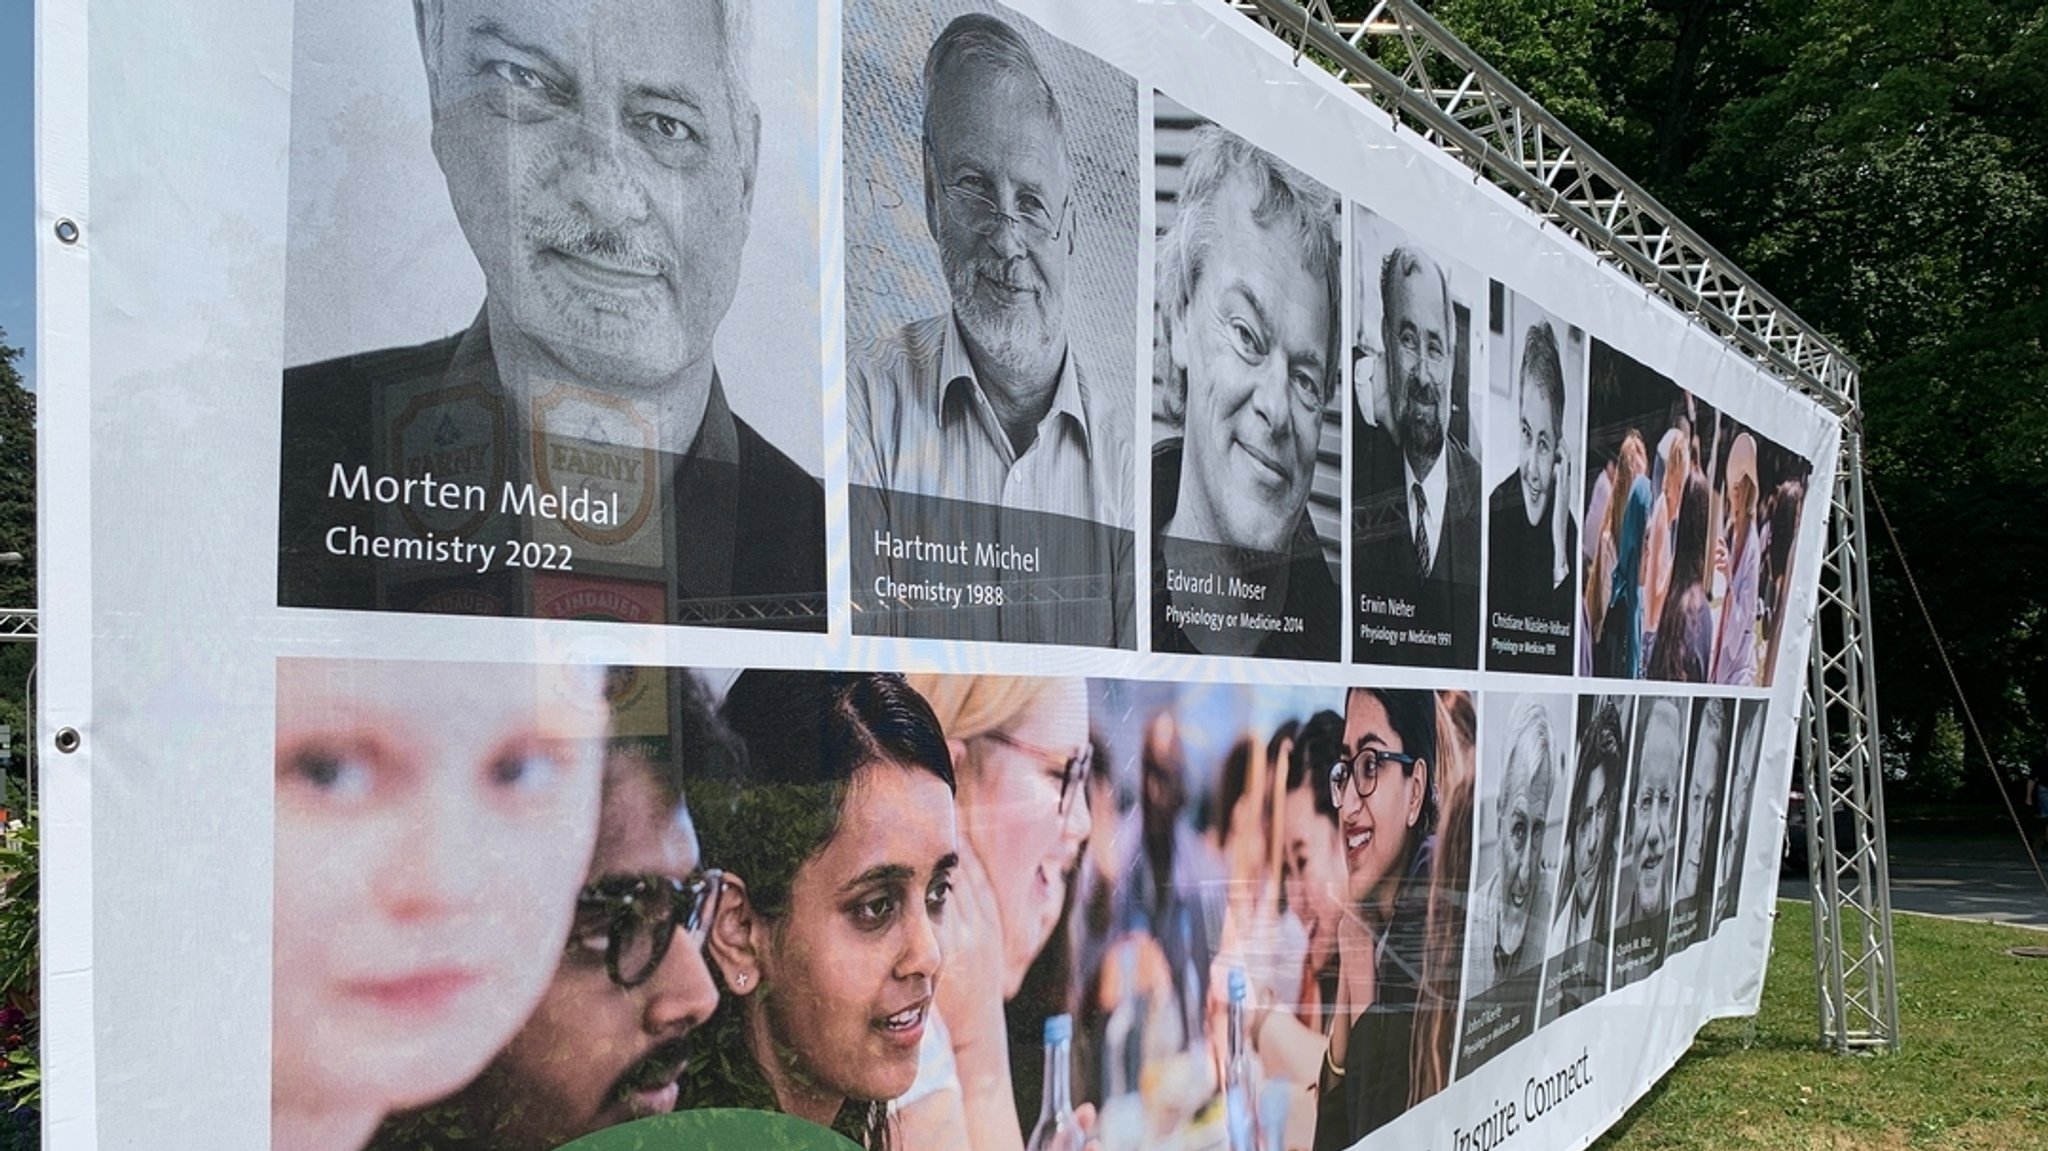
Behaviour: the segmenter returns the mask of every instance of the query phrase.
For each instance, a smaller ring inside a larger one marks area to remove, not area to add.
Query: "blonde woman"
[[[946,927],[947,975],[938,988],[938,1009],[918,1083],[898,1105],[907,1147],[965,1147],[974,1151],[1018,1151],[1025,1142],[1013,1101],[1006,1002],[1013,998],[1065,913],[1069,879],[1092,826],[1086,791],[1092,764],[1086,685],[1081,679],[918,675],[909,681],[931,704],[951,748],[956,771],[960,859],[950,922]]]

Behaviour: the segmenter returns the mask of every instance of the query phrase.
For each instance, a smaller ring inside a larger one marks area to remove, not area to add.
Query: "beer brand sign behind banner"
[[[1830,418],[1214,1],[830,0],[763,6],[612,0],[312,3],[72,0],[39,24],[42,213],[85,222],[87,242],[43,250],[45,610],[44,723],[85,733],[48,764],[48,1123],[53,1147],[523,1148],[752,1124],[900,1150],[1011,1145],[1088,1103],[1103,1147],[1532,1151],[1585,1145],[1646,1092],[1708,1019],[1756,1010],[1838,430]]]

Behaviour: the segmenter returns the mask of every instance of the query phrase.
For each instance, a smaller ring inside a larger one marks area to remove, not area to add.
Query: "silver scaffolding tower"
[[[1522,201],[1533,212],[1726,341],[1771,374],[1836,413],[1843,432],[1824,552],[1809,679],[1802,715],[1801,757],[1813,883],[1813,926],[1820,1039],[1836,1052],[1896,1049],[1898,1025],[1862,481],[1862,418],[1856,365],[1410,0],[1380,0],[1360,23],[1336,23],[1325,0],[1235,0],[1237,8],[1314,60],[1390,116]]]

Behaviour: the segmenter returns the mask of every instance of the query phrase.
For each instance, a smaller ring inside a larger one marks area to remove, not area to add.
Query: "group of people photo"
[[[1272,1147],[1344,1149],[1561,1015],[1646,975],[1735,914],[1762,717],[1760,702],[1363,688],[1263,688],[1126,680],[808,671],[564,667],[289,658],[278,662],[272,1081],[274,1144],[311,1151],[541,1151],[642,1116],[716,1106],[784,1113],[830,1128],[869,1148],[1020,1149],[1042,1089],[1039,1037],[1047,1016],[1073,1017],[1073,1095],[1110,1151],[1221,1125],[1228,1018],[1236,1005]]]
[[[1581,674],[1748,687],[1772,684],[1791,609],[1792,570],[1811,464],[1645,366],[1595,339],[1591,355],[1589,447],[1602,466],[1586,477],[1583,558],[1586,570],[1580,614],[1578,660]]]

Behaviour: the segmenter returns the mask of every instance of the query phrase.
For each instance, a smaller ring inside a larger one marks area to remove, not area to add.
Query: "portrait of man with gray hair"
[[[1498,694],[1486,697],[1486,767],[1479,785],[1477,884],[1467,911],[1464,1042],[1460,1054],[1461,1074],[1534,1031],[1537,1017],[1537,991],[1546,957],[1558,859],[1562,846],[1562,824],[1554,808],[1569,729],[1571,697]]]
[[[971,11],[946,21],[923,56],[916,146],[923,236],[897,234],[895,242],[935,244],[945,309],[865,334],[851,321],[847,405],[856,630],[872,633],[1128,647],[1134,644],[1129,395],[1108,364],[1089,361],[1072,329],[1082,313],[1134,309],[1132,300],[1091,297],[1075,270],[1107,236],[1135,253],[1135,231],[1121,237],[1087,206],[1109,188],[1084,188],[1100,174],[1078,162],[1069,138],[1069,110],[1099,119],[1098,104],[1135,102],[1135,89],[1122,74],[1045,35],[1039,42],[1061,56],[1060,85],[1020,16]],[[856,82],[849,85],[849,169],[862,173],[883,159],[876,118],[888,119]],[[867,242],[862,202],[854,203],[848,294],[871,290],[905,255]],[[875,25],[917,26],[922,4],[850,8],[851,39]]]
[[[752,6],[733,0],[572,0],[538,5],[502,0],[413,0],[418,67],[424,67],[431,155],[482,285],[482,300],[463,330],[416,345],[356,351],[288,368],[284,376],[279,597],[283,605],[509,615],[603,616],[644,622],[824,630],[824,502],[821,481],[737,414],[728,398],[747,388],[750,411],[817,403],[808,381],[730,377],[720,370],[719,337],[739,286],[756,196],[764,134],[748,71],[754,38]],[[294,138],[294,181],[320,164],[314,141]],[[336,248],[310,225],[293,244],[295,258]],[[394,301],[445,295],[430,285],[384,284]],[[801,405],[787,423],[803,428]]]
[[[1354,230],[1374,232],[1370,242],[1354,236],[1360,345],[1354,352],[1354,391],[1359,397],[1353,436],[1353,568],[1357,618],[1352,656],[1359,662],[1474,669],[1478,657],[1482,479],[1471,437],[1469,304],[1453,295],[1451,274],[1444,262],[1362,207],[1354,211]],[[1364,317],[1377,314],[1376,330]]]
[[[1337,197],[1302,171],[1226,129],[1183,112],[1162,93],[1157,99],[1163,189],[1178,186],[1157,246],[1153,464],[1153,650],[1332,661],[1340,654],[1341,603],[1326,544],[1308,510],[1340,377],[1341,307]],[[1175,139],[1186,140],[1182,156],[1168,152]]]

